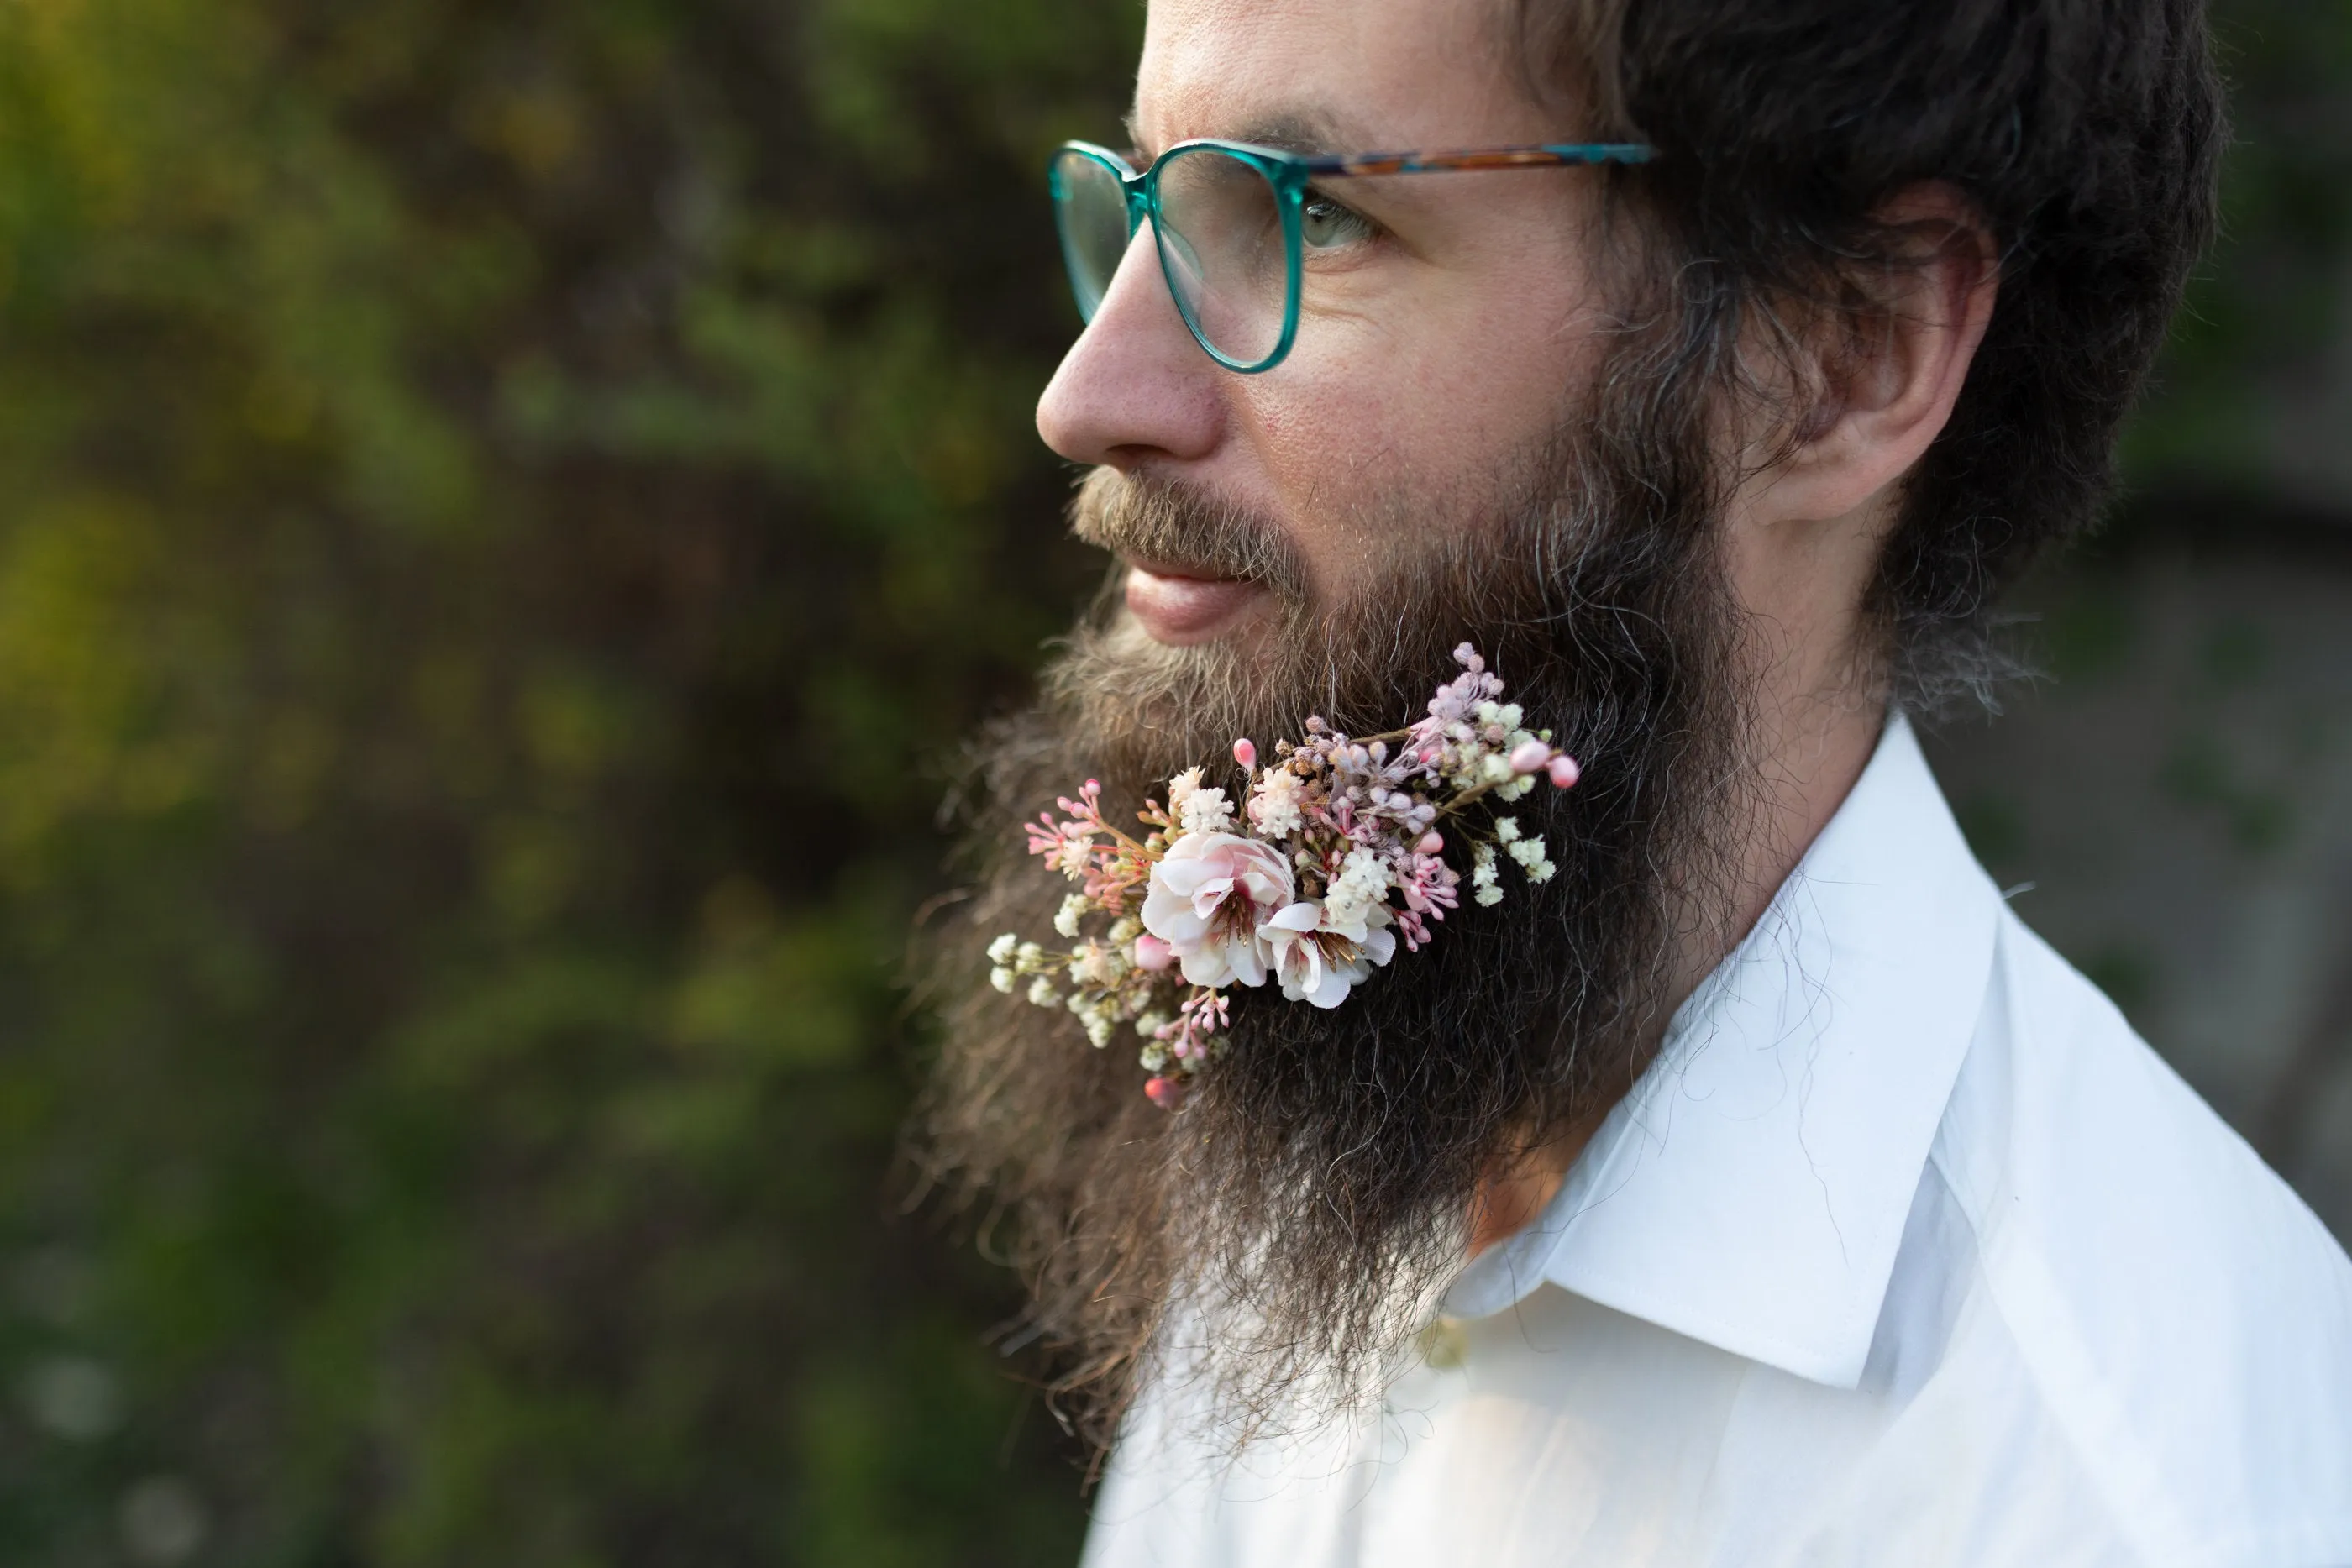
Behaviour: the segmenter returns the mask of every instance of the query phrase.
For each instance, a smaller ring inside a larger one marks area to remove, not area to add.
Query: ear
[[[1929,182],[1905,189],[1874,214],[1889,244],[1885,260],[1848,268],[1844,302],[1811,347],[1799,380],[1809,382],[1811,412],[1757,495],[1756,521],[1818,522],[1853,515],[1900,481],[1946,426],[1995,307],[1999,266],[1996,241],[1979,212],[1956,187]]]

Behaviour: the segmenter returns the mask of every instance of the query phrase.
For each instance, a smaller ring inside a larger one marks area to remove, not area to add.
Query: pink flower
[[[1573,787],[1580,778],[1580,769],[1575,758],[1563,753],[1550,759],[1548,769],[1549,780],[1555,787],[1564,789]]]
[[[1407,913],[1444,920],[1445,910],[1458,907],[1458,874],[1437,855],[1415,853],[1400,884]],[[1422,938],[1411,925],[1404,926],[1408,948],[1417,948]]]
[[[1360,939],[1332,927],[1326,908],[1315,900],[1295,902],[1274,914],[1261,929],[1286,999],[1307,1001],[1321,1009],[1335,1009],[1344,1002],[1352,988],[1369,977],[1374,967],[1387,965],[1397,946],[1386,909],[1376,910]]]
[[[1195,986],[1264,985],[1269,960],[1258,931],[1269,916],[1292,900],[1292,871],[1280,851],[1268,843],[1227,833],[1190,833],[1180,836],[1153,869],[1140,917],[1148,932],[1169,944],[1188,982]]]
[[[1163,972],[1176,961],[1173,950],[1169,943],[1148,932],[1135,938],[1132,950],[1132,960],[1138,968],[1150,972]]]
[[[1255,768],[1257,758],[1257,753],[1253,742],[1244,737],[1235,739],[1233,748],[1233,755],[1236,763],[1244,768]]]
[[[1084,874],[1091,863],[1096,847],[1096,828],[1082,821],[1055,821],[1047,814],[1041,814],[1038,823],[1026,824],[1030,853],[1044,856],[1049,867],[1076,879]]]
[[[1514,774],[1520,775],[1531,774],[1547,768],[1552,758],[1551,748],[1539,740],[1530,740],[1520,743],[1510,754],[1507,761]]]

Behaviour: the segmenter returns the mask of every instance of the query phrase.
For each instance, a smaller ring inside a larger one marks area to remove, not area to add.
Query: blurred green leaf
[[[937,878],[929,758],[1013,692],[1087,572],[1056,534],[1064,480],[1028,433],[1026,408],[1069,331],[1036,170],[1055,134],[1116,120],[1140,12],[1040,0],[951,6],[415,0],[83,0],[0,9],[0,1387],[107,1387],[107,1421],[0,1424],[0,1557],[27,1565],[113,1560],[125,1519],[199,1521],[192,1562],[237,1564],[1066,1562],[1080,1523],[1074,1479],[1038,1423],[1008,1447],[1020,1396],[980,1342],[1007,1283],[891,1218],[887,1175],[910,1049],[889,979],[908,915]]]

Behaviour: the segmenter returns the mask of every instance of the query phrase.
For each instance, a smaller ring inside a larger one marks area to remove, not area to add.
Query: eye
[[[1311,249],[1330,249],[1364,241],[1375,234],[1375,225],[1367,218],[1317,191],[1307,192],[1301,210],[1301,236],[1305,246]]]

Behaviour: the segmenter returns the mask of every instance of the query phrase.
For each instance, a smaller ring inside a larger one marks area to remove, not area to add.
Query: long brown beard
[[[1619,426],[1581,419],[1522,464],[1511,487],[1442,512],[1381,518],[1387,538],[1444,541],[1396,551],[1379,590],[1341,604],[1314,603],[1275,529],[1177,489],[1097,471],[1075,507],[1077,532],[1108,548],[1260,579],[1275,591],[1276,621],[1228,643],[1170,650],[1142,636],[1108,591],[1046,672],[1043,701],[982,737],[970,799],[978,883],[926,956],[945,1037],[915,1139],[927,1171],[1009,1225],[995,1230],[1033,1291],[1022,1341],[1040,1341],[1055,1358],[1047,1382],[1066,1421],[1103,1443],[1140,1386],[1180,1366],[1209,1391],[1198,1405],[1236,1441],[1371,1393],[1454,1269],[1483,1182],[1622,1094],[1660,1032],[1679,957],[1722,938],[1747,755],[1738,629],[1717,557],[1717,494],[1700,412],[1647,400]],[[1227,767],[1232,740],[1295,737],[1311,712],[1354,734],[1390,729],[1417,716],[1465,638],[1484,650],[1530,717],[1586,764],[1575,792],[1530,796],[1516,814],[1548,837],[1559,874],[1487,910],[1465,904],[1423,951],[1396,962],[1329,1013],[1250,990],[1235,993],[1228,1051],[1174,1116],[1146,1101],[1133,1040],[1094,1051],[1075,1021],[989,989],[980,948],[1000,930],[1043,936],[1067,884],[1012,851],[1013,825],[1089,776],[1102,779],[1111,812],[1127,813],[1185,766]]]

